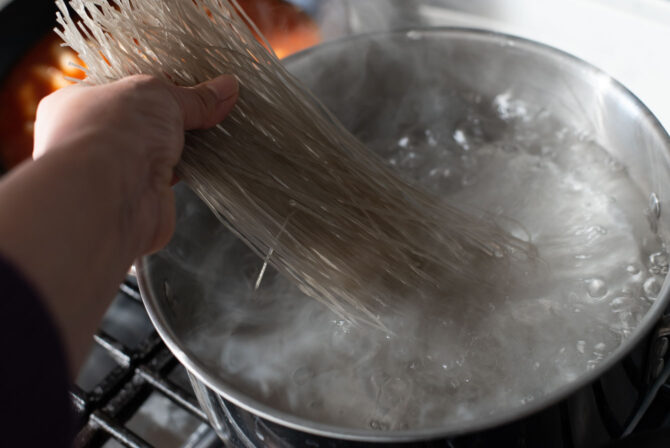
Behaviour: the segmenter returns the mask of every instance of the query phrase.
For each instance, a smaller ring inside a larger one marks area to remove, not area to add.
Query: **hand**
[[[122,225],[120,232],[127,238],[136,237],[138,255],[160,249],[168,242],[174,230],[175,206],[171,184],[174,168],[179,160],[184,142],[184,131],[212,127],[224,119],[235,103],[238,87],[234,76],[222,76],[192,88],[176,87],[149,76],[137,75],[103,86],[73,86],[59,91],[45,98],[39,105],[35,127],[35,143],[33,156],[37,158],[50,151],[56,150],[97,152],[115,172],[115,180],[119,182],[123,203],[118,220]]]
[[[14,262],[40,292],[63,334],[74,374],[87,353],[92,335],[132,261],[138,256],[161,247],[170,239],[175,223],[175,204],[170,184],[183,147],[185,130],[210,127],[223,120],[235,103],[238,88],[234,77],[223,76],[191,88],[176,87],[148,76],[133,76],[107,85],[67,87],[45,98],[39,106],[35,128],[35,160],[22,164],[3,178],[0,185],[0,253]]]

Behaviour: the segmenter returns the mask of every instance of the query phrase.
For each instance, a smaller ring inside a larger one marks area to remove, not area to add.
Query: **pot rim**
[[[670,282],[666,279],[657,299],[647,312],[630,337],[602,362],[573,381],[558,388],[538,399],[504,412],[499,412],[469,421],[436,427],[408,430],[392,430],[354,429],[316,422],[278,410],[249,397],[210,373],[204,364],[188,355],[188,351],[169,327],[160,310],[158,295],[147,278],[147,268],[148,256],[144,256],[135,263],[139,288],[149,316],[159,335],[173,354],[190,373],[210,389],[234,404],[260,417],[285,427],[319,436],[345,440],[371,442],[409,442],[455,436],[490,429],[531,415],[559,402],[596,379],[612,367],[641,342],[659,319],[670,302]],[[528,39],[494,31],[463,27],[412,27],[407,29],[352,35],[312,47],[283,59],[289,67],[292,61],[302,59],[327,47],[342,45],[346,42],[373,38],[406,35],[410,33],[449,35],[462,35],[525,48],[561,59],[586,71],[592,76],[606,77],[615,92],[631,101],[640,112],[652,131],[664,142],[666,151],[670,154],[670,136],[659,121],[640,99],[623,85],[595,66],[575,56],[545,44]]]

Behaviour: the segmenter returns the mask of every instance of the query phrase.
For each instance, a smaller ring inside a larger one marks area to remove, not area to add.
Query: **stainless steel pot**
[[[597,69],[569,55],[539,44],[505,35],[464,29],[426,29],[352,37],[310,49],[286,60],[287,67],[313,91],[350,129],[364,140],[378,112],[391,110],[408,85],[432,87],[439,86],[441,90],[476,92],[486,98],[508,91],[532,104],[540,104],[569,126],[586,131],[623,163],[651,203],[644,204],[651,224],[666,242],[670,236],[670,215],[665,212],[670,196],[670,137],[650,112],[624,87]],[[249,394],[233,388],[217,369],[184,344],[183,332],[194,330],[180,316],[185,306],[206,294],[187,265],[159,253],[142,259],[136,266],[142,295],[151,319],[168,346],[189,371],[202,405],[222,437],[232,437],[223,420],[246,421],[253,431],[242,444],[252,444],[266,437],[278,437],[273,443],[286,444],[277,434],[292,431],[302,434],[317,445],[324,443],[330,446],[340,441],[407,442],[468,434],[547,414],[550,409],[578,401],[589,384],[620,367],[622,360],[647,337],[670,302],[669,282],[665,282],[658,298],[631,336],[605,360],[573,382],[521,407],[482,416],[465,423],[418,430],[387,431],[353,429],[327,425],[290,415],[251,398]],[[178,253],[186,240],[193,239],[205,250],[231,237],[190,192],[181,186],[177,191],[178,209],[199,210],[202,219],[186,228],[178,223],[176,235],[170,245],[172,253]],[[448,109],[452,119],[457,118],[458,110]],[[433,113],[446,113],[438,106]]]

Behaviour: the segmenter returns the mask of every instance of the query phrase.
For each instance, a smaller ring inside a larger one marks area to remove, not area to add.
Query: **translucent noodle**
[[[193,85],[223,73],[233,73],[240,81],[240,97],[232,114],[214,129],[189,133],[178,173],[222,221],[274,268],[297,283],[306,294],[319,300],[346,318],[380,325],[376,311],[408,295],[447,296],[453,287],[474,282],[475,273],[486,262],[503,262],[513,253],[526,253],[529,244],[512,237],[497,226],[469,215],[408,183],[354,137],[288,73],[277,58],[255,39],[247,18],[234,0],[74,0],[69,3],[80,19],[75,23],[62,0],[58,0],[60,35],[87,65],[88,83],[101,84],[133,74],[150,74],[180,85]]]

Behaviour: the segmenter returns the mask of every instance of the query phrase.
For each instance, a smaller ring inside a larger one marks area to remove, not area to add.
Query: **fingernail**
[[[215,93],[219,101],[222,102],[232,97],[238,92],[239,88],[237,80],[234,76],[230,75],[221,75],[207,82],[207,87]]]

